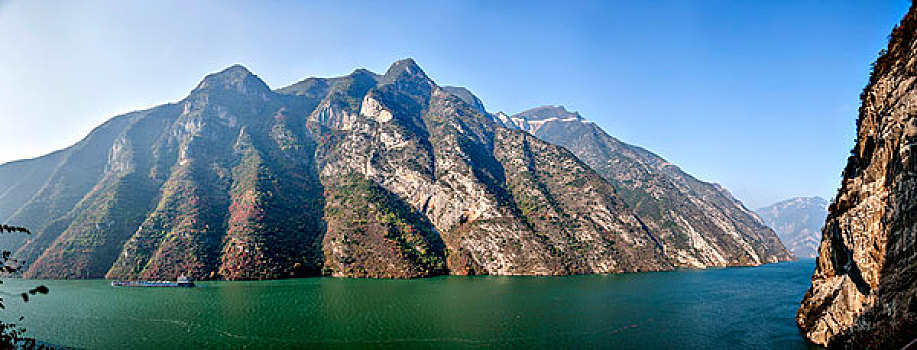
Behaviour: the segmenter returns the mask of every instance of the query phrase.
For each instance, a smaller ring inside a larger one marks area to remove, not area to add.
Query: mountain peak
[[[464,87],[454,86],[442,86],[443,90],[456,96],[471,106],[476,110],[483,113],[486,113],[486,111],[482,101],[474,95],[471,91]]]
[[[392,63],[387,71],[387,75],[394,72],[398,72],[406,70],[420,70],[419,66],[413,58],[405,58]]]
[[[422,69],[417,64],[412,58],[406,58],[395,62],[390,66],[383,77],[383,81],[388,82],[392,82],[403,79],[412,79],[427,80],[429,79]]]
[[[251,71],[242,65],[237,63],[229,67],[218,73],[235,73],[248,74],[252,74]]]
[[[368,76],[378,77],[378,74],[375,73],[367,69],[363,68],[358,68],[353,71],[350,75],[351,76],[363,75]]]
[[[528,114],[548,118],[521,122],[526,133],[491,126],[487,113],[473,112],[447,89],[474,101],[467,88],[438,88],[411,59],[396,62],[389,71],[390,84],[379,86],[377,77],[361,69],[346,77],[307,79],[275,95],[253,74],[238,64],[206,77],[186,100],[115,118],[60,155],[0,169],[0,217],[36,227],[36,239],[20,241],[16,254],[31,262],[25,277],[58,278],[166,279],[183,273],[193,278],[259,279],[330,274],[334,276],[408,278],[444,273],[469,274],[570,274],[665,270],[683,266],[752,265],[788,257],[776,237],[722,190],[712,189],[644,150],[623,144],[560,106],[537,108]],[[702,243],[703,250],[683,246],[684,236]],[[504,126],[515,122],[501,112],[493,116]],[[627,197],[615,195],[615,184],[626,186]]]
[[[219,91],[230,91],[245,94],[269,92],[270,88],[258,77],[242,65],[235,64],[221,71],[207,75],[194,90],[194,92]]]
[[[818,196],[814,196],[810,197],[799,196],[790,198],[776,202],[770,205],[759,209],[760,210],[767,210],[772,208],[789,207],[820,207],[827,208],[828,204],[829,204],[828,200]]]
[[[781,201],[766,207],[756,210],[757,214],[768,226],[772,227],[786,247],[799,258],[814,258],[818,255],[819,245],[821,238],[821,229],[826,220],[828,203],[824,198],[817,197],[796,197]]]
[[[784,200],[762,209],[773,207],[788,207],[792,206],[799,207],[816,207],[827,208],[828,204],[829,204],[828,200],[818,196],[811,197],[795,197]]]
[[[518,114],[514,117],[523,118],[531,121],[538,120],[542,120],[551,118],[568,119],[570,118],[583,119],[578,112],[573,112],[569,111],[562,105],[553,106],[547,105],[529,109]]]

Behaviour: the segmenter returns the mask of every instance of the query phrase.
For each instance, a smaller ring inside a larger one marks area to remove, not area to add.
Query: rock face
[[[666,270],[682,265],[653,218],[641,218],[616,192],[612,184],[569,151],[511,127],[486,112],[482,103],[466,89],[439,87],[410,59],[396,62],[382,76],[362,69],[338,78],[311,78],[275,91],[241,65],[207,76],[187,97],[177,102],[112,118],[74,146],[39,158],[0,165],[0,219],[32,228],[31,238],[1,242],[20,259],[30,262],[25,277],[73,278],[162,279],[184,274],[197,279],[259,279],[323,275],[350,277],[412,278],[441,274],[551,275]],[[713,238],[700,229],[690,237],[710,258],[693,266],[761,263],[781,259],[762,241]],[[716,217],[726,227],[736,227],[732,218]]]
[[[855,348],[899,348],[917,337],[917,227],[915,221],[917,210],[917,99],[917,12],[914,6],[891,35],[888,47],[875,64],[869,82],[861,96],[856,142],[843,173],[843,181],[835,201],[830,206],[811,287],[805,296],[796,320],[806,336],[815,343]]]
[[[548,142],[564,146],[616,187],[620,199],[633,208],[646,227],[658,240],[670,261],[677,266],[692,267],[755,265],[793,259],[771,229],[720,186],[700,181],[658,156],[644,149],[624,143],[609,135],[594,123],[587,120],[577,113],[568,111],[560,106],[545,106],[532,109],[510,117],[500,114],[494,118],[505,125],[526,131]]]
[[[821,241],[821,231],[827,216],[828,201],[819,197],[796,197],[756,210],[756,212],[763,221],[774,230],[787,248],[797,257],[801,259],[811,259],[817,257],[818,247]]]

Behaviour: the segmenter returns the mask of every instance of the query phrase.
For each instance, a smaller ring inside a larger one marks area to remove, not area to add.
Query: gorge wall
[[[208,76],[181,101],[111,118],[74,146],[42,157],[0,165],[0,220],[30,227],[35,235],[6,239],[0,243],[28,264],[25,277],[61,278],[164,279],[183,274],[196,279],[261,279],[308,276],[409,278],[448,274],[551,275],[669,270],[681,266],[757,265],[791,258],[772,231],[744,216],[718,215],[711,220],[724,230],[711,233],[701,228],[676,236],[663,229],[668,224],[642,214],[620,195],[606,173],[599,173],[569,150],[499,122],[468,89],[439,86],[411,59],[394,62],[384,75],[360,69],[340,78],[310,78],[274,91],[244,67],[238,65]],[[723,190],[706,188],[730,208],[742,207]],[[723,204],[709,206],[700,195],[689,200],[713,211]]]
[[[806,293],[796,319],[806,337],[816,343],[836,347],[861,348],[899,348],[917,337],[917,186],[917,67],[917,12],[913,6],[891,36],[887,50],[883,52],[875,64],[868,84],[861,95],[856,142],[843,173],[842,185],[829,209],[810,290]]]

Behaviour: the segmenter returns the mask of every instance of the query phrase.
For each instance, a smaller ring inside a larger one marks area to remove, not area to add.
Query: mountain
[[[757,210],[758,216],[769,226],[775,230],[778,236],[788,249],[798,258],[816,258],[818,251],[818,246],[821,240],[821,231],[827,215],[828,200],[818,197],[798,197],[785,200]]]
[[[715,266],[750,265],[793,259],[791,255],[772,231],[753,213],[747,209],[721,186],[697,180],[666,160],[642,148],[624,143],[611,136],[594,123],[585,119],[579,113],[567,111],[563,106],[543,106],[520,113],[511,117],[499,113],[494,117],[502,124],[525,131],[545,141],[565,147],[600,174],[615,187],[622,201],[632,207],[650,232],[660,241],[667,255],[676,266],[696,267]]]
[[[263,279],[303,276],[414,278],[442,274],[550,275],[669,270],[681,265],[652,218],[641,218],[602,176],[568,150],[498,122],[467,89],[437,86],[412,59],[394,62],[383,75],[360,69],[344,77],[306,79],[275,91],[241,65],[209,75],[182,100],[112,118],[75,145],[46,156],[0,165],[0,220],[32,227],[33,236],[1,242],[28,263],[25,277],[60,278],[162,279],[184,274],[196,279]],[[729,257],[720,264],[754,264],[786,258],[751,240],[743,240],[744,248],[718,239],[699,239]]]
[[[889,38],[888,49],[884,50],[874,65],[867,85],[861,95],[856,141],[842,175],[843,179],[836,198],[829,208],[811,287],[804,297],[796,319],[805,336],[814,342],[832,347],[859,348],[902,348],[917,337],[917,218],[915,214],[917,206],[917,158],[914,153],[917,142],[917,88],[914,84],[917,58],[917,6],[913,5]]]

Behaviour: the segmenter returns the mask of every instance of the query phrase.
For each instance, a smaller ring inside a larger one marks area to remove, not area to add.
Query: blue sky
[[[535,106],[559,103],[593,120],[619,139],[650,149],[702,180],[722,183],[752,209],[792,196],[833,196],[853,140],[859,93],[867,81],[869,66],[885,43],[888,33],[908,9],[909,1],[504,1],[347,1],[317,2],[269,1],[118,2],[112,1],[0,1],[0,123],[7,135],[30,135],[23,139],[7,140],[0,150],[0,162],[33,157],[73,144],[100,123],[117,114],[180,99],[206,74],[240,62],[276,89],[309,76],[341,76],[361,66],[380,73],[397,58],[413,57],[438,84],[467,86],[483,100],[490,111],[516,113]]]

